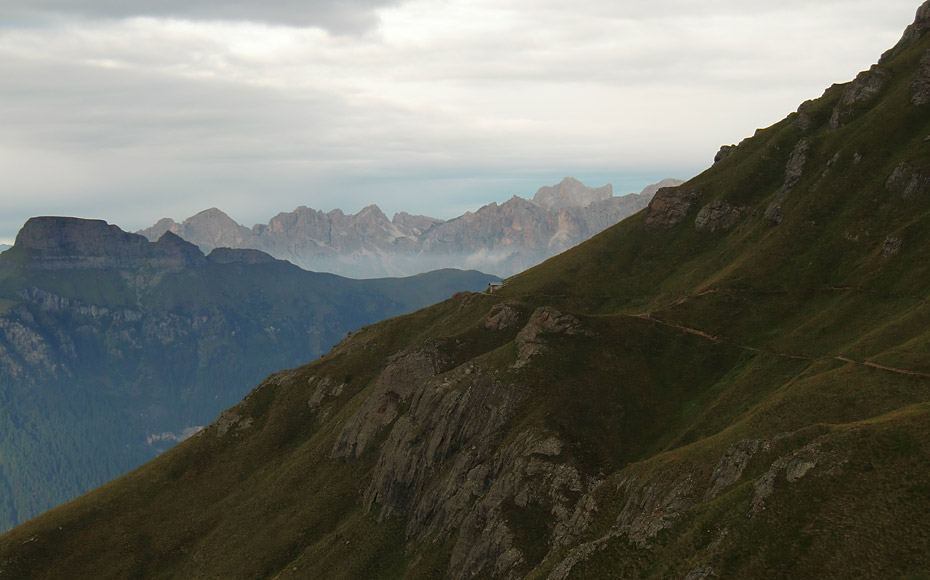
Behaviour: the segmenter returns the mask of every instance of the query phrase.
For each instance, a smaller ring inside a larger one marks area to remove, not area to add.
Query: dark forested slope
[[[0,528],[5,529],[128,471],[205,425],[270,373],[320,356],[352,329],[447,298],[457,291],[482,288],[495,278],[474,272],[442,271],[411,278],[361,281],[308,272],[257,251],[218,249],[206,257],[194,246],[168,233],[155,244],[101,221],[66,218],[34,218],[21,230],[15,247],[0,256]]]

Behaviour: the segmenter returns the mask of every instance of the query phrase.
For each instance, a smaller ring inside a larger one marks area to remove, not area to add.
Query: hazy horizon
[[[469,0],[360,0],[356,2],[270,0],[259,5],[239,0],[145,2],[96,0],[16,0],[0,5],[0,105],[7,121],[0,137],[0,167],[5,175],[0,240],[11,240],[27,218],[37,215],[67,215],[104,219],[132,232],[166,217],[179,220],[216,206],[247,227],[303,205],[326,211],[339,208],[350,214],[374,203],[389,215],[402,210],[446,219],[513,196],[531,197],[538,188],[571,176],[594,188],[611,182],[618,196],[667,177],[689,178],[708,167],[719,146],[736,142],[781,119],[833,83],[850,81],[896,42],[920,4],[915,0],[789,1],[773,4],[759,0],[702,4],[665,0],[648,3],[593,0],[567,5],[549,2]]]

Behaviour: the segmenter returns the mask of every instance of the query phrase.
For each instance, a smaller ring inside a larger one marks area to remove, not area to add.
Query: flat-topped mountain
[[[172,232],[167,232],[153,243],[143,236],[125,232],[118,227],[101,220],[91,220],[69,217],[37,217],[28,220],[16,237],[15,246],[33,253],[33,267],[52,269],[91,268],[115,269],[126,268],[138,268],[144,265],[160,268],[181,268],[201,263],[206,259],[197,246],[183,240]]]
[[[583,241],[645,207],[658,188],[680,184],[681,180],[666,180],[637,194],[614,196],[611,185],[592,189],[572,178],[566,178],[558,185],[540,188],[532,199],[515,197],[502,204],[493,203],[448,221],[400,212],[390,219],[374,204],[348,216],[340,210],[324,212],[302,206],[291,212],[278,214],[266,224],[255,225],[250,229],[240,225],[218,209],[211,208],[178,223],[166,218],[140,233],[154,241],[168,230],[208,251],[219,246],[258,249],[307,269],[363,278],[381,275],[407,275],[447,267],[476,269],[506,276],[534,265]]]
[[[216,248],[207,257],[194,245],[167,231],[155,243],[102,221],[62,217],[36,217],[24,224],[13,248],[0,255],[0,499],[0,530],[7,528],[128,471],[199,429],[270,373],[315,358],[358,327],[413,310],[465,290],[480,290],[499,279],[478,273],[448,270],[405,279],[353,280],[309,272],[256,250]]]

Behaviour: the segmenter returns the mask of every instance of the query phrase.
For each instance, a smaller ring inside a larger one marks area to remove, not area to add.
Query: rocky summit
[[[448,267],[479,270],[505,276],[530,267],[585,240],[646,206],[657,189],[677,185],[682,181],[670,179],[646,188],[639,194],[614,196],[612,186],[590,188],[568,176],[560,184],[540,188],[531,200],[516,196],[501,204],[493,203],[448,221],[400,212],[390,219],[374,204],[350,216],[337,209],[327,213],[302,206],[291,212],[278,214],[267,223],[245,229],[215,207],[177,223],[167,217],[141,233],[153,241],[169,231],[197,245],[207,253],[215,247],[255,248],[308,269],[361,278],[389,275],[408,275]]]
[[[924,187],[930,166],[930,104],[913,99],[930,45],[930,5],[927,1],[899,43],[858,79],[832,87],[779,122],[728,149],[710,168],[676,189],[660,189],[646,209],[576,247],[511,278],[494,292],[461,293],[431,307],[356,331],[317,361],[271,376],[197,435],[128,475],[0,536],[0,576],[15,578],[479,578],[582,579],[925,578],[930,567],[930,262],[930,191]]]

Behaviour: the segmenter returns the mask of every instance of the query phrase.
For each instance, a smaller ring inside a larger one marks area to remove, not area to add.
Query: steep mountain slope
[[[321,360],[271,377],[202,433],[121,479],[0,536],[0,573],[10,577],[437,578],[923,578],[930,567],[930,325],[930,268],[922,253],[930,242],[930,1],[898,45],[852,83],[837,85],[784,120],[717,156],[721,161],[680,188],[660,190],[647,209],[582,245],[517,276],[495,294],[469,294],[356,332]]]
[[[357,327],[446,298],[460,290],[485,288],[495,278],[474,272],[445,271],[404,279],[358,281],[307,272],[257,251],[218,249],[205,257],[197,247],[167,232],[156,244],[101,221],[69,218],[32,218],[20,232],[14,248],[0,256],[0,503],[0,527],[4,530],[132,469],[205,425],[270,373],[315,358]]]
[[[313,271],[322,271],[363,278],[387,275],[407,275],[448,267],[475,269],[505,276],[530,267],[587,239],[646,206],[659,185],[647,187],[642,193],[614,197],[611,185],[590,189],[574,178],[566,178],[555,186],[541,188],[531,200],[515,196],[503,204],[493,203],[448,221],[398,212],[391,221],[375,204],[351,216],[337,209],[327,213],[305,207],[277,215],[268,223],[245,228],[216,208],[206,210],[177,224],[167,217],[141,233],[154,241],[166,231],[170,231],[208,251],[216,247],[255,248]],[[680,180],[667,179],[660,186],[678,185]]]

